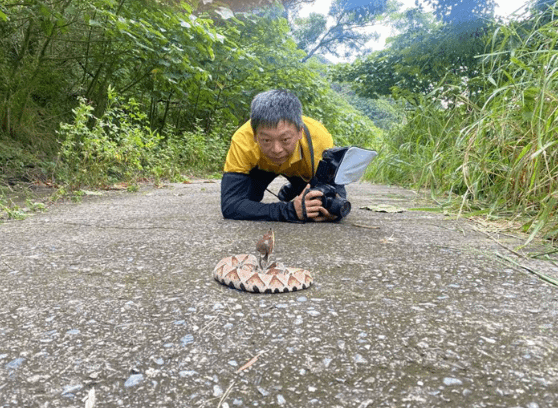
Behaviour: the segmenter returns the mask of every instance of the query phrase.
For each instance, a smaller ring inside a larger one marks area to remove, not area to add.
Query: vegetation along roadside
[[[45,201],[32,194],[13,199],[22,183],[53,187],[59,196],[79,198],[84,192],[120,184],[133,191],[138,182],[183,181],[187,175],[219,174],[233,130],[248,117],[250,99],[258,92],[272,88],[291,89],[301,98],[307,114],[324,122],[338,144],[374,148],[381,153],[366,176],[371,181],[429,190],[440,207],[460,214],[513,219],[531,238],[558,239],[558,141],[557,135],[558,88],[557,25],[555,1],[530,0],[522,12],[504,20],[495,17],[493,2],[465,1],[470,19],[463,21],[451,12],[458,0],[426,0],[433,12],[420,8],[402,9],[384,0],[357,7],[347,0],[334,0],[327,16],[300,14],[300,8],[311,0],[286,0],[248,11],[234,10],[201,2],[118,1],[98,0],[89,2],[49,0],[7,1],[0,3],[0,208],[3,218],[21,218],[27,213],[43,210]],[[382,20],[397,30],[380,51],[371,51],[365,46],[374,34],[370,28]]]

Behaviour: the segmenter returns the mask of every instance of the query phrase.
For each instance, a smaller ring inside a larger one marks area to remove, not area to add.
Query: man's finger
[[[338,217],[329,213],[329,211],[322,207],[320,207],[319,210],[320,214],[312,219],[315,219],[313,220],[318,222],[323,221],[332,221],[338,218]]]
[[[307,201],[313,199],[317,199],[315,198],[319,197],[323,196],[323,193],[321,191],[317,190],[313,190],[309,192],[305,195]]]

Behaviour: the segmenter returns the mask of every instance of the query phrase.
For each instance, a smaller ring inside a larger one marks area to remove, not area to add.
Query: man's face
[[[302,138],[302,130],[299,131],[294,124],[284,121],[280,121],[276,128],[259,127],[256,132],[255,139],[264,155],[275,164],[279,166],[286,162],[288,158],[292,155],[297,146],[297,142]]]

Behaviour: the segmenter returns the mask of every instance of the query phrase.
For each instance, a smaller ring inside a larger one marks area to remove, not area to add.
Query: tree
[[[273,17],[276,12],[269,10],[270,15],[239,14],[234,18],[215,22],[220,26],[220,33],[224,38],[223,43],[216,44],[213,59],[205,61],[202,67],[209,75],[202,81],[191,80],[181,86],[189,91],[185,98],[184,108],[180,114],[180,123],[187,124],[202,119],[207,130],[216,122],[221,121],[237,123],[247,118],[252,97],[260,91],[274,87],[307,89],[314,89],[313,82],[319,75],[299,62],[304,55],[303,50],[298,50],[296,44],[289,35],[290,29],[285,19]]]
[[[250,103],[255,93],[272,88],[291,89],[301,99],[306,114],[322,121],[334,136],[337,143],[367,146],[380,134],[370,121],[333,93],[324,74],[327,68],[314,59],[303,64],[305,52],[299,48],[293,38],[282,8],[263,8],[254,13],[234,13],[224,8],[194,8],[196,1],[161,0],[5,0],[0,2],[0,169],[16,162],[19,170],[33,159],[15,160],[14,155],[21,150],[39,152],[50,168],[58,149],[60,169],[71,168],[78,181],[95,178],[104,185],[114,178],[145,175],[159,177],[175,176],[191,164],[220,169],[227,145],[236,125],[249,117]],[[75,174],[100,176],[81,178]]]
[[[436,85],[443,83],[447,85],[460,84],[478,74],[479,60],[475,57],[485,51],[485,34],[490,32],[491,22],[479,19],[465,23],[450,23],[443,24],[432,15],[415,8],[401,13],[397,24],[402,33],[388,40],[388,47],[382,51],[376,52],[364,59],[359,59],[352,64],[337,67],[333,72],[334,80],[351,82],[358,95],[369,97],[376,97],[381,95],[410,96],[417,93],[425,94],[431,91]],[[464,24],[468,27],[464,30]]]
[[[403,123],[404,119],[404,110],[391,98],[385,97],[374,99],[360,97],[352,93],[344,95],[349,103],[372,120],[376,127],[384,130],[388,130],[394,126]]]
[[[307,18],[295,19],[292,27],[294,36],[300,48],[308,52],[303,62],[309,59],[315,54],[331,54],[335,56],[361,54],[365,51],[365,45],[375,34],[362,30],[376,25],[378,16],[388,11],[390,6],[387,0],[377,0],[369,2],[364,2],[356,0],[334,0],[327,16],[313,13]]]
[[[318,0],[190,0],[190,2],[194,8],[199,11],[217,10],[225,8],[235,12],[247,12],[252,13],[258,10],[263,10],[281,5],[284,10],[288,21],[292,15],[296,14],[302,5],[315,3]]]
[[[208,10],[212,10],[224,7],[234,11],[243,12],[249,12],[255,9],[267,8],[281,2],[277,0],[188,0],[194,9],[206,11]]]
[[[445,23],[457,25],[472,22],[479,19],[488,17],[491,18],[494,16],[495,2],[494,0],[425,0],[426,3],[431,5],[434,9],[434,13],[437,18]]]
[[[76,18],[83,11],[82,4],[71,6],[70,1],[53,0],[45,1],[30,0],[24,4],[16,1],[3,3],[1,7],[8,12],[0,14],[0,20],[6,20],[0,26],[0,129],[14,137],[21,133],[22,127],[29,126],[38,131],[36,124],[46,123],[50,118],[41,117],[44,113],[42,109],[63,96],[70,86],[71,80],[63,75],[63,69],[71,64],[67,56],[58,60],[52,58],[52,50],[58,51],[64,47],[62,39],[77,25]]]
[[[293,19],[296,15],[302,6],[306,4],[314,4],[318,0],[284,0],[282,1],[285,11],[285,16],[291,26],[293,23]]]

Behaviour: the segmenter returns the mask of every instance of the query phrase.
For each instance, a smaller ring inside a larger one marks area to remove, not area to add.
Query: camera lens
[[[329,208],[325,207],[330,213],[337,216],[344,217],[350,213],[351,207],[350,202],[344,199],[340,198],[336,198],[329,200],[328,205],[329,203]]]

